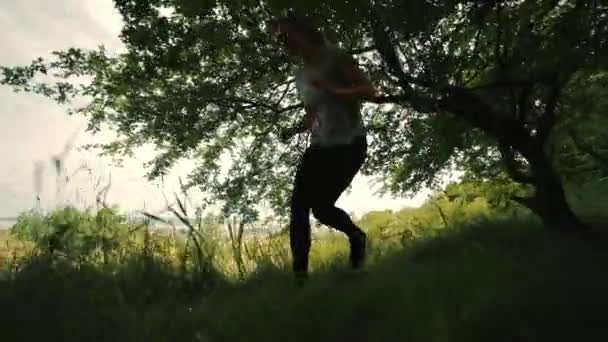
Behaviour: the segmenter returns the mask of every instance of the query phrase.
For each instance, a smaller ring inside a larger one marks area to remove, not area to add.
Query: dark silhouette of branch
[[[405,72],[397,55],[396,49],[391,38],[391,32],[387,30],[379,15],[372,4],[365,0],[360,0],[359,2],[371,15],[371,23],[372,35],[377,49],[392,75],[393,75],[400,81],[400,85],[405,91],[411,88],[407,81],[408,77]]]
[[[283,84],[285,85],[285,89],[282,93],[280,99],[276,101],[275,106],[275,107],[280,105],[280,103],[284,100],[291,89],[291,83],[286,83],[288,84]]]
[[[528,113],[528,105],[530,101],[531,96],[533,92],[533,85],[525,86],[519,94],[519,97],[517,102],[516,115],[516,119],[521,123],[525,123]]]
[[[496,5],[495,9],[497,24],[497,28],[495,46],[495,54],[496,62],[499,67],[502,76],[506,69],[506,64],[504,60],[504,51],[502,48],[503,27],[502,12],[502,5]]]
[[[512,147],[507,144],[503,142],[499,144],[499,150],[501,154],[501,159],[506,170],[509,175],[514,181],[525,184],[534,184],[534,178],[530,174],[523,171],[521,165],[515,158],[515,154]]]
[[[561,82],[556,79],[550,89],[546,100],[545,109],[544,113],[539,120],[538,129],[538,136],[540,140],[544,142],[548,137],[557,120],[555,112],[563,86],[564,86],[565,82]]]
[[[502,78],[499,80],[484,84],[468,88],[468,89],[473,91],[480,90],[489,90],[499,88],[527,87],[531,86],[538,83],[545,83],[550,81],[550,76],[546,74],[541,74],[535,76],[524,79],[516,79]]]
[[[354,55],[361,54],[369,52],[374,51],[377,49],[376,45],[371,45],[371,46],[355,49],[353,49],[349,50],[349,53]]]
[[[468,122],[473,127],[481,129],[500,141],[506,141],[515,147],[525,141],[529,141],[530,137],[519,122],[515,118],[503,115],[483,100],[480,96],[470,89],[444,84],[438,84],[425,80],[417,79],[407,75],[397,54],[397,50],[392,39],[393,34],[386,24],[382,21],[381,16],[376,10],[373,4],[366,0],[356,1],[363,11],[370,13],[370,21],[372,37],[383,62],[389,72],[396,80],[401,92],[398,98],[391,98],[390,100],[397,100],[402,103],[407,102],[415,110],[421,112],[433,112],[446,111],[458,116]],[[373,102],[380,103],[389,100],[388,98],[382,97]],[[423,93],[420,87],[427,88]]]
[[[370,100],[370,102],[378,104],[397,103],[405,102],[408,98],[406,96],[402,95],[384,95]]]

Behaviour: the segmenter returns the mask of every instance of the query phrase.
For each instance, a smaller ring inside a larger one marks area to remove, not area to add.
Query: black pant
[[[367,142],[364,136],[350,144],[332,147],[309,147],[305,152],[297,169],[291,203],[290,242],[293,260],[293,271],[298,272],[305,272],[308,268],[308,259],[311,243],[311,230],[309,216],[311,210],[316,219],[322,223],[345,233],[349,238],[361,230],[352,221],[347,213],[341,209],[336,207],[335,203],[342,193],[349,185],[365,160],[367,151]]]

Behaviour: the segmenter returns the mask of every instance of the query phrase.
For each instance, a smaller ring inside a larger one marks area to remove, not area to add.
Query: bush
[[[116,209],[104,208],[95,213],[87,210],[83,211],[73,207],[66,207],[44,214],[34,211],[25,212],[19,216],[16,223],[11,229],[11,234],[19,240],[33,242],[38,249],[44,253],[55,253],[59,252],[74,258],[82,258],[91,257],[97,254],[101,255],[106,263],[111,251],[115,250],[122,243],[128,240],[130,233],[137,229],[136,225],[128,223],[125,216],[119,215]]]

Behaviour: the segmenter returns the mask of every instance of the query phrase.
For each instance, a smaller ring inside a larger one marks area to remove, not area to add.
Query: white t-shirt
[[[356,64],[352,56],[345,51],[334,46],[326,46],[321,53],[321,63],[313,67],[302,67],[297,71],[295,80],[298,93],[303,103],[316,109],[317,113],[317,120],[312,127],[311,140],[311,145],[324,147],[348,144],[352,143],[355,138],[365,136],[366,132],[360,109],[362,101],[330,94],[311,85],[310,82],[315,79],[319,79],[339,87],[346,87],[350,85],[340,70],[346,64]]]

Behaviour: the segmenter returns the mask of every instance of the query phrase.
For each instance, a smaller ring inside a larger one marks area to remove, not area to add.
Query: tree
[[[587,227],[573,213],[566,200],[560,175],[548,151],[556,144],[556,128],[563,123],[590,120],[570,110],[581,81],[606,71],[607,8],[602,1],[563,0],[509,1],[350,0],[298,2],[282,0],[232,0],[210,1],[176,0],[114,0],[125,22],[120,36],[128,51],[112,56],[102,47],[92,52],[75,48],[57,53],[50,63],[40,57],[27,66],[4,68],[2,82],[16,89],[41,93],[63,103],[82,94],[92,99],[89,105],[74,111],[88,116],[92,133],[107,123],[120,134],[121,139],[100,148],[115,155],[127,154],[141,144],[152,143],[162,152],[149,163],[150,178],[162,176],[179,158],[194,158],[200,165],[190,178],[190,185],[196,185],[226,204],[226,212],[249,210],[264,197],[277,209],[284,209],[291,171],[302,144],[295,138],[285,145],[278,142],[279,130],[294,124],[302,108],[294,93],[291,61],[277,49],[277,42],[265,32],[265,21],[288,10],[310,16],[323,26],[327,37],[353,52],[387,95],[365,108],[371,140],[370,157],[363,172],[383,178],[387,190],[403,195],[435,183],[442,174],[459,167],[479,177],[493,177],[502,171],[530,190],[528,195],[512,198],[537,213],[549,229],[578,230]],[[37,83],[34,76],[41,74],[52,75],[58,82]],[[226,154],[233,158],[228,170],[222,170],[220,159]],[[79,87],[69,80],[86,75],[91,81]]]
[[[558,146],[556,156],[558,168],[568,181],[578,183],[608,179],[608,136],[604,130],[608,123],[608,98],[606,93],[608,89],[608,73],[602,72],[589,76],[580,78],[576,86],[571,88],[569,93],[564,95],[568,98],[564,102],[568,106],[567,111],[571,115],[560,122],[556,130],[560,136],[561,146]]]

